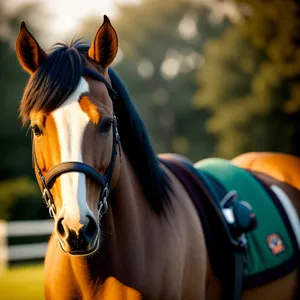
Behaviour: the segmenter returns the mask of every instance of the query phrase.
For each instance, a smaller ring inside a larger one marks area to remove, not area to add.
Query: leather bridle
[[[51,189],[55,181],[60,175],[71,172],[77,172],[82,173],[93,180],[102,187],[98,204],[98,212],[100,219],[107,210],[108,204],[107,202],[110,190],[111,190],[112,178],[116,160],[119,147],[119,155],[121,155],[120,140],[117,127],[117,121],[115,116],[113,116],[113,121],[112,125],[113,133],[113,146],[111,159],[108,167],[103,176],[95,169],[89,165],[78,161],[62,162],[52,167],[45,176],[44,176],[42,171],[38,164],[34,146],[32,142],[32,155],[33,163],[36,168],[38,176],[40,180],[39,184],[43,195],[43,199],[47,206],[51,217],[55,218],[57,212],[50,189]],[[84,68],[84,75],[91,77],[104,83],[112,100],[114,101],[119,97],[117,93],[109,84],[103,76],[96,72],[88,68]]]

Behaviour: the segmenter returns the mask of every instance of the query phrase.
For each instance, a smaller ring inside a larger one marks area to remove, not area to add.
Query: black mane
[[[109,73],[113,87],[121,98],[115,101],[114,106],[114,112],[118,119],[118,129],[120,134],[122,147],[126,153],[143,188],[149,203],[156,212],[164,211],[165,207],[169,204],[168,193],[171,189],[170,186],[169,179],[159,165],[157,156],[154,151],[142,120],[141,119],[131,100],[130,96],[125,86],[117,74],[113,69],[109,69]]]
[[[31,110],[50,112],[59,107],[77,87],[84,70],[84,60],[81,54],[81,52],[87,51],[88,45],[77,40],[68,45],[66,44],[55,44],[53,53],[52,51],[47,59],[32,76],[29,81],[24,92],[20,107],[20,115],[24,125],[29,119],[29,114]]]
[[[117,92],[120,98],[114,101],[113,105],[115,114],[118,120],[118,125],[122,146],[131,163],[134,170],[141,184],[149,204],[155,212],[159,213],[164,212],[169,203],[168,192],[170,189],[169,179],[159,165],[159,162],[150,142],[147,132],[142,121],[131,100],[126,88],[114,70],[110,69],[109,72],[113,86]],[[80,79],[84,72],[85,64],[83,54],[85,54],[90,46],[77,40],[69,46],[65,44],[56,44],[55,50],[50,54],[48,58],[40,67],[36,73],[32,75],[26,87],[20,106],[20,115],[24,123],[29,120],[29,114],[31,110],[50,112],[58,108],[78,86]]]

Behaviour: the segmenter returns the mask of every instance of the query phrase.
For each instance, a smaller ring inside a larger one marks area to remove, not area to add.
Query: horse
[[[45,299],[131,299],[177,300],[202,299],[212,300],[225,299],[223,295],[227,283],[217,277],[213,268],[203,223],[198,214],[189,191],[163,160],[189,164],[188,160],[172,154],[157,156],[152,147],[145,127],[132,102],[121,84],[115,71],[110,67],[117,55],[118,45],[117,34],[108,17],[104,16],[103,24],[99,28],[91,45],[86,44],[79,40],[74,40],[69,44],[57,44],[49,54],[44,51],[22,21],[16,44],[16,53],[21,66],[30,76],[22,97],[19,113],[24,125],[29,124],[32,134],[32,158],[36,177],[50,214],[54,219],[54,229],[49,241],[44,263]],[[300,208],[300,159],[289,155],[270,153],[249,153],[232,159],[232,164],[269,176],[271,181],[281,187],[290,200],[299,220]],[[242,289],[241,300],[259,299],[286,300],[295,299],[299,283],[299,264],[280,278],[254,288]],[[223,250],[219,248],[219,257],[226,260],[222,255]],[[201,201],[205,201],[205,194],[201,194]],[[225,272],[224,280],[230,275]]]

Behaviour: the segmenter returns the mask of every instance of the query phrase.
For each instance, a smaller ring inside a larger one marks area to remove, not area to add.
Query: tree
[[[35,36],[39,34],[35,20],[37,13],[45,22],[47,19],[47,13],[42,11],[42,6],[35,3],[22,6],[13,14],[8,14],[4,8],[4,1],[0,1],[0,17],[3,28],[7,29],[0,34],[0,60],[1,70],[0,74],[1,90],[1,102],[2,108],[1,112],[0,125],[1,130],[0,135],[1,144],[5,146],[0,148],[0,180],[9,179],[16,176],[33,176],[31,158],[31,146],[30,135],[26,135],[26,129],[22,129],[20,120],[18,118],[18,111],[19,103],[23,93],[24,88],[29,77],[27,73],[21,68],[17,60],[14,48],[16,37],[20,27],[21,20],[26,19],[30,25],[33,24],[33,31]]]
[[[282,92],[283,102],[281,108],[281,116],[285,115],[284,120],[289,128],[289,152],[300,156],[300,87],[299,83],[300,75],[300,25],[299,21],[300,9],[299,1],[291,0],[286,1],[276,0],[265,1],[259,0],[235,0],[240,6],[241,12],[245,12],[245,20],[242,25],[243,34],[250,38],[255,47],[264,51],[268,62],[265,64],[260,76],[263,77],[263,72],[271,74]],[[261,85],[265,84],[261,81]]]
[[[290,3],[285,6],[282,1],[248,1],[249,5],[247,12],[252,14],[226,31],[221,38],[209,43],[205,51],[206,64],[198,73],[199,90],[195,97],[194,103],[200,108],[204,107],[210,110],[214,116],[207,122],[208,129],[219,137],[216,150],[217,155],[229,158],[246,151],[280,151],[300,155],[299,135],[300,131],[300,113],[299,99],[296,95],[300,90],[297,78],[300,69],[297,70],[298,48],[292,34],[297,28],[295,20],[295,6]],[[293,53],[292,61],[286,58],[287,53]],[[281,10],[287,17],[282,17],[279,13]],[[240,7],[241,11],[245,13],[245,7]],[[287,18],[288,14],[291,19]]]
[[[128,87],[131,94],[153,139],[156,149],[160,152],[178,152],[186,155],[195,160],[208,156],[213,149],[214,137],[206,132],[203,125],[208,116],[208,112],[204,110],[198,111],[191,105],[191,99],[198,86],[195,80],[195,67],[203,65],[202,47],[207,39],[218,36],[227,25],[227,21],[214,24],[209,21],[210,9],[195,3],[179,0],[175,1],[145,0],[138,6],[128,6],[120,8],[119,18],[113,22],[118,33],[123,59],[116,65],[116,69]],[[101,21],[97,20],[88,20],[83,29],[82,35],[88,36],[92,39]]]
[[[18,118],[18,107],[28,76],[21,68],[18,63],[14,49],[15,38],[17,34],[21,22],[30,12],[31,16],[41,8],[37,5],[31,5],[22,7],[14,14],[7,14],[3,8],[4,1],[0,1],[0,16],[2,28],[6,29],[1,32],[0,37],[0,63],[1,67],[0,78],[1,86],[0,139],[1,143],[0,152],[0,219],[4,218],[8,220],[14,219],[45,218],[48,214],[41,199],[40,192],[32,171],[31,152],[31,140],[26,128],[22,129],[21,123]]]

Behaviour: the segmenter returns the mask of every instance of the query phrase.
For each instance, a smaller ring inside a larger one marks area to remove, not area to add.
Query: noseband
[[[44,177],[43,173],[38,164],[33,142],[32,145],[32,155],[33,163],[37,170],[40,181],[40,186],[44,201],[48,207],[50,216],[55,218],[57,212],[54,204],[53,197],[50,191],[56,179],[61,175],[65,173],[74,172],[82,173],[93,180],[102,187],[98,204],[98,212],[100,219],[107,210],[108,205],[107,202],[111,186],[113,172],[115,165],[116,157],[119,149],[120,155],[120,140],[117,127],[116,117],[114,115],[113,126],[113,146],[111,159],[108,167],[103,176],[94,168],[84,163],[75,161],[65,162],[57,164],[50,169]],[[91,77],[104,83],[112,100],[114,101],[119,97],[115,90],[111,87],[104,77],[91,69],[85,68],[84,71],[84,75]]]

